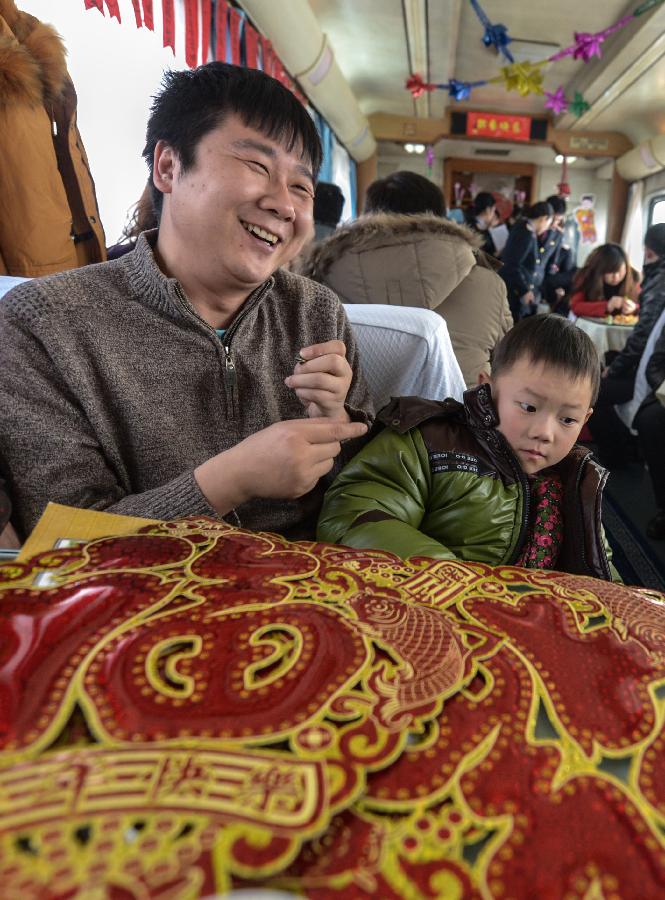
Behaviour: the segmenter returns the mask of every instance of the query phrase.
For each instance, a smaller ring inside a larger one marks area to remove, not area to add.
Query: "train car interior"
[[[665,0],[0,0],[0,680],[0,900],[196,900],[529,898],[612,900],[665,896]]]

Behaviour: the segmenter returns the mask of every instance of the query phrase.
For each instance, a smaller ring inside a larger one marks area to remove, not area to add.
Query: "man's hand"
[[[331,421],[324,418],[291,420],[276,423],[250,436],[232,448],[206,461],[195,470],[194,475],[203,494],[220,515],[253,498],[296,499],[311,490],[322,476],[330,471],[341,448],[341,441],[362,436],[368,431],[365,423]]]
[[[565,295],[566,292],[564,288],[560,287],[559,287],[555,289],[555,295],[557,299],[562,299]]]
[[[349,418],[344,406],[352,378],[352,370],[346,358],[346,347],[342,341],[335,340],[303,348],[300,352],[300,357],[306,361],[296,363],[293,374],[285,379],[285,384],[295,390],[296,394],[305,407],[307,415],[311,418],[325,418],[348,422]]]
[[[530,305],[535,301],[535,295],[533,291],[528,291],[521,299],[526,303]]]

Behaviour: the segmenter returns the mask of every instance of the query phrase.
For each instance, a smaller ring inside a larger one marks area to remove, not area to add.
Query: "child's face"
[[[612,286],[616,286],[622,282],[626,275],[626,265],[622,263],[620,267],[616,272],[607,273],[602,277],[605,283]]]
[[[498,430],[502,433],[517,456],[525,473],[534,474],[561,461],[571,450],[581,430],[593,411],[590,407],[592,388],[590,379],[586,377],[575,380],[568,372],[521,357],[509,368],[490,380],[494,402],[499,416]]]

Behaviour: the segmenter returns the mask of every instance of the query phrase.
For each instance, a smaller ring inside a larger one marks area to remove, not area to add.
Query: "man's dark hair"
[[[164,72],[161,91],[154,96],[147,127],[146,142],[143,152],[150,174],[149,181],[153,203],[157,211],[161,210],[163,195],[153,184],[153,163],[155,147],[159,140],[165,141],[178,155],[183,171],[190,169],[194,165],[197,146],[203,137],[223,123],[228,115],[237,115],[245,125],[282,144],[288,150],[301,149],[303,158],[310,163],[315,179],[321,166],[322,152],[320,140],[312,119],[293,93],[276,80],[258,70],[217,62],[213,62],[189,70]]]
[[[553,217],[554,213],[553,207],[546,201],[539,201],[523,210],[523,215],[528,219],[534,220],[544,216]]]
[[[382,179],[374,181],[367,190],[365,199],[364,212],[388,212],[410,214],[432,213],[443,218],[445,212],[445,205],[442,190],[427,178],[409,171],[398,171]]]
[[[661,258],[665,257],[665,223],[659,223],[650,226],[647,230],[645,235],[644,242],[645,246],[654,252],[657,256]]]
[[[496,207],[496,198],[489,192],[479,192],[474,198],[472,207],[473,215],[478,216],[486,210],[490,208]]]
[[[592,388],[591,406],[596,402],[600,385],[600,361],[595,347],[589,336],[571,321],[559,315],[546,314],[523,318],[505,335],[496,347],[492,359],[492,376],[496,377],[507,371],[521,358],[527,358],[531,363],[547,365],[565,372],[575,380],[589,378]]]
[[[551,206],[555,215],[565,215],[567,208],[566,200],[558,195],[552,195],[546,198],[546,202]]]
[[[336,184],[327,182],[319,181],[316,186],[314,200],[314,218],[315,224],[320,224],[332,227],[336,227],[340,221],[344,205],[345,199],[341,188]]]

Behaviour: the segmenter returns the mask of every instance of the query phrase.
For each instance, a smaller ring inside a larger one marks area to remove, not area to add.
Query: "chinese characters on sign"
[[[466,134],[470,137],[487,137],[515,141],[530,141],[531,120],[529,116],[506,115],[477,112],[467,112]]]

